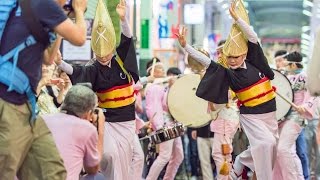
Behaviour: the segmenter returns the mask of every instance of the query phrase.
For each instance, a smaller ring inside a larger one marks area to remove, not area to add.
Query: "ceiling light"
[[[305,33],[302,33],[301,36],[301,38],[308,40],[312,39],[311,38],[311,36]]]
[[[303,54],[309,56],[307,55],[311,52],[310,51],[304,50],[302,48],[301,53]]]
[[[308,45],[309,46],[310,45],[310,41],[303,39],[301,40],[301,44]]]
[[[312,14],[310,11],[304,10],[303,10],[303,14],[307,15],[305,16],[310,16],[311,18]]]
[[[306,32],[310,30],[310,26],[303,26],[302,28],[302,32]]]
[[[304,0],[303,3],[304,8],[306,6],[314,7],[313,6],[313,2],[311,2],[308,0]]]

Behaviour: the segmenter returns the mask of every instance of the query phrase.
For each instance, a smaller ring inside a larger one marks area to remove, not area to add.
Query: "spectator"
[[[1,123],[0,128],[0,179],[14,179],[15,175],[20,179],[65,179],[66,172],[49,130],[41,117],[36,118],[35,109],[36,100],[35,95],[37,85],[41,77],[41,68],[44,51],[50,42],[48,37],[46,41],[35,41],[33,37],[40,37],[35,34],[31,34],[32,27],[29,22],[25,21],[25,15],[39,26],[38,31],[43,31],[42,35],[46,34],[50,37],[54,37],[54,32],[62,36],[71,43],[79,46],[85,43],[86,37],[86,31],[84,17],[84,12],[86,8],[87,0],[73,0],[73,5],[76,21],[74,23],[65,15],[61,7],[65,4],[66,0],[30,0],[30,3],[23,3],[26,1],[18,1],[22,7],[29,6],[30,11],[25,13],[25,7],[20,13],[20,8],[14,8],[7,22],[2,36],[0,48],[0,54],[2,61],[5,56],[7,61],[0,65],[1,76],[0,77],[0,119]],[[15,71],[14,76],[6,75],[5,70],[7,66],[14,67],[13,61],[17,61],[17,65],[13,70]],[[19,51],[15,51],[14,55],[7,57],[6,55],[13,49],[21,44],[27,46]],[[28,163],[38,166],[31,170],[32,165]],[[17,74],[22,75],[17,78]],[[21,82],[17,83],[18,79]]]
[[[69,91],[66,96],[65,100],[62,105],[60,113],[44,115],[43,118],[51,132],[56,143],[59,152],[62,157],[67,173],[67,179],[73,180],[78,178],[82,168],[83,167],[88,174],[96,174],[98,170],[102,151],[105,118],[101,109],[96,109],[98,101],[94,92],[89,88],[82,85],[74,85]],[[97,124],[97,128],[95,127],[91,123]]]

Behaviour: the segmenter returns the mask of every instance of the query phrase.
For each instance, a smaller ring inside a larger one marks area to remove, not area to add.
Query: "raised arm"
[[[256,44],[258,43],[258,39],[257,35],[249,25],[237,15],[236,11],[235,13],[236,3],[234,2],[232,2],[230,7],[229,10],[230,14],[235,21],[237,25],[241,28],[242,32],[244,33],[248,40],[249,41]]]
[[[319,52],[320,46],[320,30],[319,28],[316,34],[312,57],[311,58],[308,64],[307,73],[308,80],[307,83],[307,87],[311,94],[312,95],[316,96],[320,95],[320,82],[319,84],[320,78],[320,50]]]
[[[55,62],[58,67],[63,71],[69,75],[72,75],[73,73],[73,68],[72,66],[61,59],[56,58],[58,59],[55,61]]]
[[[132,35],[129,25],[128,21],[126,17],[127,8],[125,0],[121,0],[119,4],[117,5],[116,10],[119,16],[121,23],[122,34],[129,38],[133,37],[132,36]]]
[[[249,41],[256,44],[258,43],[258,37],[257,35],[253,30],[245,21],[240,18],[236,21],[236,22],[241,29],[243,33],[244,33],[248,40]]]
[[[213,62],[211,59],[202,53],[196,50],[186,42],[186,37],[187,29],[184,27],[182,27],[182,30],[177,33],[176,34],[176,35],[181,46],[187,51],[189,55],[197,61],[201,63],[206,68],[208,68],[211,62]]]
[[[57,56],[61,56],[61,54],[59,50],[61,44],[62,38],[60,35],[57,35],[57,38],[53,44],[44,51],[44,64],[53,64],[55,59],[56,58],[60,58]]]
[[[204,66],[206,67],[204,68],[208,68],[211,62],[214,62],[212,61],[211,60],[211,59],[202,53],[195,49],[191,46],[188,43],[185,48],[184,48],[192,58],[199,62]]]

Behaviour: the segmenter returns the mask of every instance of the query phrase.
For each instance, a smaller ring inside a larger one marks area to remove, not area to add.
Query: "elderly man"
[[[74,85],[68,92],[62,105],[60,113],[44,115],[43,118],[51,132],[59,152],[62,157],[67,173],[67,179],[73,180],[74,179],[78,179],[83,166],[88,175],[97,174],[102,150],[105,118],[101,109],[96,109],[97,105],[97,97],[91,89],[82,85]],[[92,124],[97,124],[96,127]]]

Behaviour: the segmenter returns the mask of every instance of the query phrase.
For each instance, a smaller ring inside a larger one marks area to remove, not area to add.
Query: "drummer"
[[[301,108],[297,110],[293,109],[286,118],[286,121],[279,126],[280,132],[280,137],[278,142],[277,161],[275,165],[276,170],[274,173],[274,179],[309,179],[309,174],[308,157],[306,151],[306,141],[304,137],[304,133],[303,128],[306,124],[305,123],[306,118],[312,119],[312,112],[306,111],[308,104],[309,100],[311,100],[311,97],[309,93],[306,89],[306,84],[307,78],[306,74],[302,72],[303,68],[302,61],[302,55],[297,52],[292,52],[285,56],[287,67],[286,65],[287,76],[291,83],[294,94],[294,103]],[[301,139],[295,143],[300,133],[303,135]],[[298,150],[300,149],[299,153],[297,157],[296,145]]]
[[[146,88],[145,96],[146,100],[146,112],[149,120],[155,133],[159,132],[163,127],[167,126],[173,126],[174,122],[171,116],[168,111],[167,100],[168,89],[168,85],[160,84],[149,84]],[[174,179],[178,169],[184,158],[182,142],[180,137],[166,141],[159,144],[159,155],[153,163],[145,180],[152,180],[157,179],[161,171],[165,166],[168,163],[164,179]],[[147,64],[147,72],[150,76],[151,73],[156,78],[165,78],[165,73],[164,66],[157,57],[156,61],[151,60]]]

